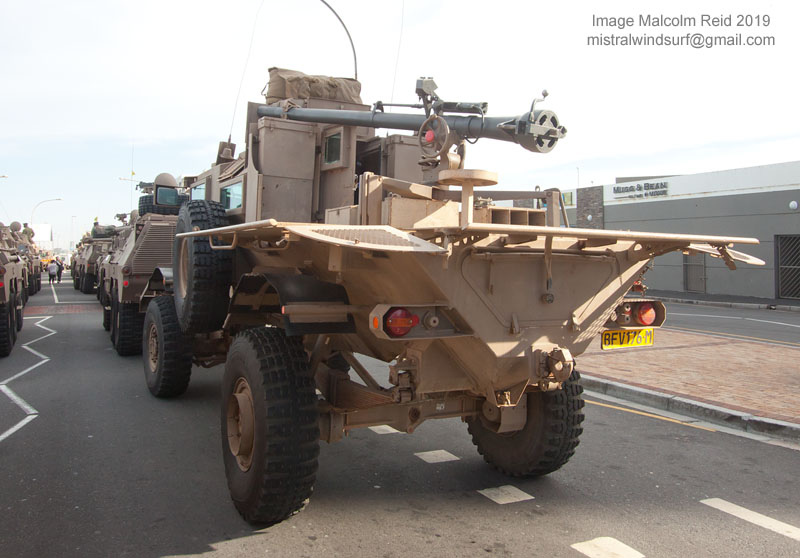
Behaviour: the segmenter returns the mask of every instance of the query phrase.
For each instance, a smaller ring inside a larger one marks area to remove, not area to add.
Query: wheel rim
[[[182,239],[180,246],[180,259],[179,274],[180,280],[178,283],[178,290],[181,298],[185,298],[187,289],[187,280],[189,273],[189,266],[188,243],[187,239]]]
[[[151,373],[156,373],[158,367],[159,349],[158,332],[155,324],[151,324],[148,330],[148,362]]]
[[[228,397],[227,410],[227,435],[230,452],[236,457],[239,468],[243,471],[248,471],[252,463],[253,453],[255,419],[254,417],[252,392],[248,383],[245,378],[239,377],[236,382],[232,394]]]

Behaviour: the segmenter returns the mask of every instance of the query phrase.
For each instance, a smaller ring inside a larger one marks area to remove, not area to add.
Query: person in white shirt
[[[59,266],[54,259],[48,264],[47,269],[49,276],[49,283],[51,284],[55,282],[57,275]]]

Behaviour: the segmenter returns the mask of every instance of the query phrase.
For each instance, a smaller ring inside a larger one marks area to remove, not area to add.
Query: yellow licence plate
[[[606,350],[635,347],[652,346],[654,343],[654,328],[646,328],[637,330],[607,330],[602,333],[601,342],[601,349]]]

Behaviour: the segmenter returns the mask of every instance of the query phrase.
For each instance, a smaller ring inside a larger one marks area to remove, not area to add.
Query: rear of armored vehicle
[[[664,304],[642,298],[630,301],[623,298],[654,256],[674,250],[708,249],[729,262],[746,257],[727,249],[730,242],[754,240],[565,228],[559,192],[510,192],[492,188],[499,181],[493,172],[464,169],[466,141],[483,137],[514,142],[533,152],[548,153],[566,133],[553,112],[535,109],[516,117],[488,118],[486,103],[447,103],[436,97],[433,81],[420,79],[416,88],[426,115],[386,114],[378,104],[371,110],[356,97],[287,99],[291,94],[275,94],[268,105],[248,105],[246,150],[235,158],[232,144],[221,142],[215,166],[187,182],[193,197],[179,212],[173,264],[174,296],[154,299],[145,321],[145,333],[151,341],[144,368],[151,392],[158,396],[178,396],[188,385],[187,365],[225,363],[221,425],[223,454],[231,495],[240,514],[253,523],[274,523],[297,511],[312,492],[320,440],[337,441],[352,429],[383,424],[411,433],[426,419],[458,417],[464,419],[477,449],[494,468],[513,476],[545,475],[562,467],[573,454],[582,430],[582,390],[575,360],[601,332],[610,331],[608,346],[652,344],[653,332],[665,319]],[[538,197],[547,209],[522,209],[497,206],[492,200]],[[356,355],[369,356],[389,364],[385,379],[369,372]],[[377,126],[418,131],[415,136],[374,137]],[[271,76],[288,88],[292,75]],[[295,77],[294,92],[312,84]]]

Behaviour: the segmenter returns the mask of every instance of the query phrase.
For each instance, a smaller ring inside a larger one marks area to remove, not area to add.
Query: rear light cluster
[[[407,308],[397,307],[389,310],[384,318],[384,328],[388,335],[392,337],[402,337],[409,333],[414,326],[418,325],[420,321],[418,315],[411,313]]]
[[[624,326],[629,325],[650,326],[656,321],[657,313],[654,304],[650,302],[625,302],[617,308],[617,317],[616,322],[620,325]]]

